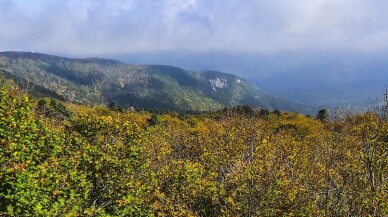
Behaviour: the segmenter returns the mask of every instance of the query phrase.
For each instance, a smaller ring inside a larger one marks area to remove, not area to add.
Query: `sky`
[[[268,55],[272,55],[287,52],[311,51],[328,52],[379,52],[388,50],[388,24],[387,19],[388,1],[384,0],[0,0],[0,51],[11,50],[28,51],[75,56],[110,56],[131,55],[139,53],[154,53],[193,52],[198,53],[221,52]]]

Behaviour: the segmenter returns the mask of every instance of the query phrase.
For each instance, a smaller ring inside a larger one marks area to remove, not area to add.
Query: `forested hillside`
[[[23,91],[15,86],[3,81],[0,87],[0,216],[7,216],[388,216],[388,97],[383,106],[367,113],[355,115],[338,112],[335,120],[309,118],[295,113],[270,113],[239,106],[212,113],[194,115],[171,113],[163,114],[129,111],[101,106],[91,107],[66,103],[50,98],[43,99],[31,98]]]
[[[75,59],[53,56],[44,54],[23,52],[0,52],[0,73],[4,76],[20,83],[27,83],[34,96],[48,96],[76,103],[91,105],[103,105],[113,102],[118,105],[125,108],[131,107],[143,109],[165,111],[215,111],[231,105],[248,104],[253,107],[264,107],[268,109],[277,109],[289,111],[296,111],[306,113],[311,112],[310,107],[288,100],[277,98],[259,90],[244,79],[236,76],[215,71],[195,72],[170,66],[150,65],[130,65],[114,60],[92,58],[84,59]]]

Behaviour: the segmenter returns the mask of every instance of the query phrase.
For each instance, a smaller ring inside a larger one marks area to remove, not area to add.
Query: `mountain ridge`
[[[39,53],[6,51],[8,52],[0,52],[0,69],[4,75],[14,79],[25,80],[45,91],[63,98],[68,101],[90,105],[103,104],[114,101],[118,106],[160,110],[183,111],[189,110],[198,111],[212,111],[233,105],[242,104],[247,104],[255,108],[262,107],[269,109],[275,109],[308,113],[308,106],[288,100],[277,98],[255,87],[242,77],[217,71],[204,71],[200,72],[182,69],[174,66],[164,65],[134,65],[111,59],[97,58],[71,58]]]

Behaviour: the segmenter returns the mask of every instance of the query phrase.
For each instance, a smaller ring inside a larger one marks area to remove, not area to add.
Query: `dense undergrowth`
[[[88,107],[70,104],[64,105],[58,101],[47,99],[39,101],[28,97],[25,93],[13,85],[2,84],[0,88],[0,216],[309,216],[388,216],[388,138],[387,105],[370,112],[355,115],[343,114],[335,120],[322,122],[296,113],[268,114],[245,113],[234,110],[202,115],[155,114],[131,111],[117,112],[104,107]]]

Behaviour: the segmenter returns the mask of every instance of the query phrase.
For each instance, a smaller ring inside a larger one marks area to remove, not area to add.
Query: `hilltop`
[[[21,83],[28,83],[32,94],[40,97],[45,96],[57,98],[66,101],[88,105],[105,104],[113,102],[117,105],[125,108],[129,107],[165,111],[214,111],[231,105],[244,104],[257,108],[275,109],[308,113],[309,109],[305,105],[288,100],[277,98],[257,88],[241,77],[216,71],[197,72],[166,65],[133,65],[114,60],[97,58],[74,59],[38,53],[22,52],[0,52],[0,70],[4,76]]]

